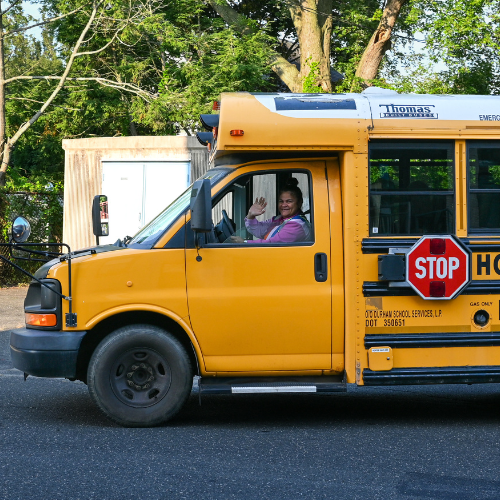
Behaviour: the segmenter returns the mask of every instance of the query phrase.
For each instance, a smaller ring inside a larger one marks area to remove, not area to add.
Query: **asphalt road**
[[[22,374],[11,367],[8,351],[8,334],[0,331],[0,499],[223,499],[227,498],[262,499],[318,498],[335,499],[448,499],[467,500],[500,498],[500,388],[494,385],[380,389],[354,388],[343,394],[317,396],[309,395],[264,395],[204,396],[201,407],[195,393],[178,417],[163,427],[148,429],[126,429],[109,422],[91,402],[85,384],[59,380],[30,378],[24,383]],[[6,317],[3,296],[0,290],[0,317]]]

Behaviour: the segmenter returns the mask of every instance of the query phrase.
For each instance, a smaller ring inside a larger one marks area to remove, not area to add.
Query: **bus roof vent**
[[[362,91],[362,94],[390,94],[392,95],[397,94],[399,93],[391,89],[382,88],[373,86],[371,86],[366,88],[366,89]]]

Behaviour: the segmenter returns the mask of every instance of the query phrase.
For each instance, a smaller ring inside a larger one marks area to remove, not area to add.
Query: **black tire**
[[[92,356],[89,364],[87,381],[90,396],[105,415],[118,424],[129,427],[148,427],[158,425],[172,418],[182,407],[189,395],[193,385],[193,373],[189,358],[184,348],[176,338],[160,328],[149,325],[133,325],[118,329],[99,344]]]

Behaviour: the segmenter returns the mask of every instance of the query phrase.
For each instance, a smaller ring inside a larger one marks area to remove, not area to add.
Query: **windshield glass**
[[[137,233],[129,243],[129,246],[137,244],[144,246],[152,246],[172,223],[183,213],[189,208],[192,186],[191,186],[175,200],[163,211],[154,219]],[[227,168],[216,168],[210,170],[200,178],[205,179],[210,179],[212,187],[229,173],[233,169]]]

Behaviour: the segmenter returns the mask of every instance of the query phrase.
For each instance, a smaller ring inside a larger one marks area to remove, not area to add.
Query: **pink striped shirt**
[[[259,221],[256,219],[251,219],[245,218],[245,223],[246,229],[253,235],[259,239],[247,240],[247,243],[287,243],[307,241],[311,241],[311,231],[310,224],[304,216],[300,215],[296,215],[285,220],[282,216],[277,216],[265,221]]]

